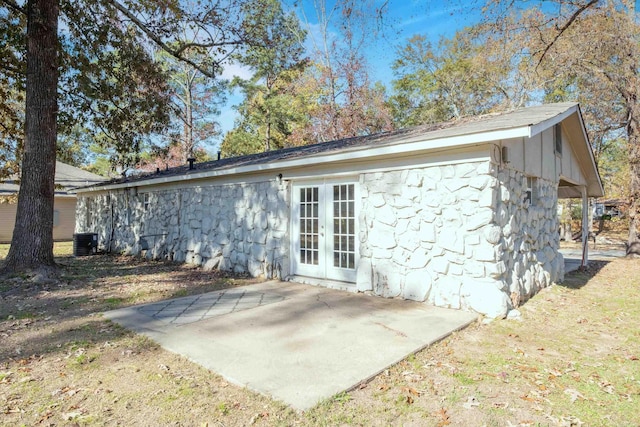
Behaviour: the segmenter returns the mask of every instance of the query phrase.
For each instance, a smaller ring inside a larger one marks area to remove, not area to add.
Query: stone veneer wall
[[[361,181],[362,208],[360,214],[360,257],[357,282],[358,291],[368,291],[387,297],[403,297],[445,307],[471,309],[492,317],[500,317],[542,288],[562,277],[563,261],[557,250],[559,246],[556,215],[556,189],[553,183],[537,180],[533,206],[524,201],[526,181],[521,173],[499,167],[488,161],[400,171],[362,174]]]
[[[77,232],[98,232],[101,248],[132,254],[142,254],[149,258],[174,260],[203,266],[207,269],[217,268],[228,271],[247,272],[253,276],[259,276],[284,278],[289,274],[289,193],[286,182],[266,181],[255,183],[216,185],[168,190],[151,191],[147,194],[130,189],[113,191],[108,194],[79,197],[76,216]]]
[[[526,194],[526,177],[521,173],[510,169],[502,168],[498,174],[500,195],[496,221],[496,225],[500,227],[502,254],[501,260],[505,267],[505,281],[512,306],[516,307],[534,295],[541,289],[564,279],[564,258],[559,252],[560,235],[558,230],[560,225],[557,213],[557,184],[537,177],[533,183],[531,204],[523,202]]]

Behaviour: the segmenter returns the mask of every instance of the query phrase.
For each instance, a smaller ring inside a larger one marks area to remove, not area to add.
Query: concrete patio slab
[[[343,391],[349,390],[411,354],[443,338],[477,319],[477,314],[428,306],[421,303],[362,295],[288,282],[271,281],[254,285],[107,312],[106,317],[129,329],[146,335],[168,350],[182,355],[219,374],[229,381],[280,400],[299,410],[306,410],[323,400]]]

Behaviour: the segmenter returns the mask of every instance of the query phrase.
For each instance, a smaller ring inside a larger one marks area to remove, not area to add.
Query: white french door
[[[348,282],[355,282],[358,257],[357,218],[357,184],[353,181],[343,181],[327,180],[323,181],[294,183],[292,187],[292,274]]]

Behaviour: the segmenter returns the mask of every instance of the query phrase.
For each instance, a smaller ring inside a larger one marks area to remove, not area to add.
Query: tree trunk
[[[637,133],[638,129],[637,122],[634,127],[632,124],[628,128],[629,155],[630,167],[630,189],[629,212],[629,232],[627,248],[627,255],[640,256],[640,242],[638,238],[638,232],[640,229],[640,134]]]
[[[630,179],[629,222],[629,232],[627,248],[627,255],[634,256],[640,256],[640,241],[638,237],[638,231],[640,231],[640,107],[637,102],[636,89],[638,88],[636,79],[635,84],[629,83],[628,91],[624,92],[628,107],[628,115],[627,134],[629,147]]]
[[[57,37],[59,6],[58,0],[30,0],[27,5],[27,64],[25,118],[25,139],[21,171],[21,183],[18,198],[16,221],[11,244],[4,269],[5,273],[26,272],[30,271],[43,274],[48,278],[56,271],[53,253],[53,225],[54,187],[57,127],[58,41]]]
[[[265,152],[271,151],[271,124],[272,126],[271,109],[269,104],[271,97],[272,90],[272,85],[268,76],[267,78],[266,88],[267,90],[264,99],[266,108],[265,113],[266,124],[265,135]]]
[[[192,89],[191,84],[189,84],[186,91],[185,96],[185,114],[184,137],[184,143],[183,147],[184,153],[184,163],[188,162],[188,159],[194,157],[193,125],[193,102]]]

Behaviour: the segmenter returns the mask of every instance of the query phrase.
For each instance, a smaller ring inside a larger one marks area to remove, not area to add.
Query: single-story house
[[[79,189],[75,231],[98,233],[101,248],[221,269],[375,294],[423,301],[438,306],[472,310],[500,318],[544,287],[563,278],[564,264],[559,249],[557,202],[559,197],[597,197],[604,194],[578,104],[564,103],[539,106],[458,121],[202,163]]]
[[[628,201],[618,198],[613,199],[600,199],[596,200],[593,206],[593,219],[610,219],[614,217],[623,217],[627,214],[629,205]]]
[[[73,188],[103,182],[107,179],[100,176],[61,162],[56,161],[54,206],[54,216],[53,239],[59,241],[72,239],[75,227],[76,197]],[[17,204],[16,204],[19,187],[16,176],[0,183],[0,243],[11,242],[16,216]]]

